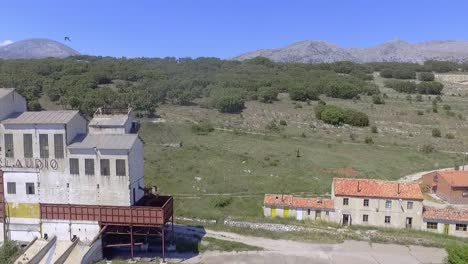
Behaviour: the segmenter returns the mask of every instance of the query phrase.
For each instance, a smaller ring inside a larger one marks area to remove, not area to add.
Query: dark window
[[[46,159],[49,158],[49,147],[48,138],[48,134],[40,134],[39,136],[40,154],[40,158]]]
[[[329,215],[329,211],[326,211],[326,215],[328,216]]]
[[[119,176],[126,176],[126,169],[125,160],[121,159],[117,159],[116,162],[116,175]]]
[[[32,138],[32,134],[23,134],[23,139],[24,153],[24,157],[27,158],[32,158],[33,156],[33,151]]]
[[[385,216],[385,223],[390,223],[391,221],[391,217],[389,216]]]
[[[438,223],[434,222],[427,222],[427,229],[437,229]]]
[[[369,199],[364,199],[363,202],[363,206],[368,207],[369,205]]]
[[[94,160],[95,159],[85,159],[85,175],[95,175]]]
[[[387,208],[391,208],[392,206],[392,201],[390,200],[386,200],[385,207]]]
[[[70,158],[69,161],[70,165],[69,163],[70,169],[70,175],[79,175],[79,160],[76,158]]]
[[[5,157],[8,158],[13,158],[14,156],[14,149],[13,138],[13,134],[6,134],[4,135],[5,149]]]
[[[100,162],[100,171],[102,176],[109,176],[110,174],[110,163],[109,159],[101,159]]]
[[[307,209],[307,214],[310,215],[311,211],[311,209]]]
[[[26,194],[31,195],[35,194],[35,188],[34,183],[26,183]]]
[[[7,193],[10,194],[16,194],[16,183],[14,182],[7,182]]]
[[[368,215],[364,214],[363,217],[363,222],[368,222]]]
[[[348,205],[349,203],[349,198],[343,198],[343,205]]]
[[[407,204],[407,209],[413,209],[413,202],[408,201]]]
[[[459,231],[467,231],[467,225],[465,224],[456,224],[456,230]]]
[[[54,134],[54,155],[56,159],[60,159],[64,158],[64,138],[63,134]]]

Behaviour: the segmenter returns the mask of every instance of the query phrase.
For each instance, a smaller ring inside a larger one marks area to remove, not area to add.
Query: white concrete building
[[[58,239],[69,239],[75,235],[83,241],[90,241],[100,230],[98,223],[93,221],[41,220],[40,204],[59,204],[129,206],[133,205],[144,196],[143,167],[143,145],[137,134],[129,134],[136,132],[138,125],[132,111],[108,111],[102,108],[90,122],[89,131],[85,119],[76,111],[52,111],[30,112],[26,111],[26,100],[13,89],[0,89],[0,170],[3,171],[5,219],[0,240],[6,239],[29,241],[46,233],[58,235]]]
[[[334,201],[334,207],[338,215],[339,223],[346,225],[368,225],[384,227],[421,229],[422,224],[423,200],[423,196],[418,183],[402,183],[389,181],[362,179],[334,178],[332,186],[332,198]]]

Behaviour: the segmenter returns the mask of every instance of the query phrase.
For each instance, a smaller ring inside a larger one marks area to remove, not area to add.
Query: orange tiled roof
[[[292,195],[274,194],[265,194],[264,199],[264,203],[265,205],[284,206],[291,206],[293,197]]]
[[[450,171],[438,171],[437,174],[450,184],[453,187],[468,187],[468,171],[457,171],[454,170]]]
[[[298,208],[307,208],[328,209],[334,209],[334,204],[333,200],[329,199],[316,198],[308,197],[293,197],[293,207]]]
[[[466,209],[458,209],[448,208],[440,209],[429,207],[424,207],[423,216],[424,220],[438,220],[456,222],[468,222],[468,210]]]
[[[289,206],[297,208],[306,208],[329,209],[333,209],[334,207],[333,200],[329,199],[325,199],[308,197],[295,197],[292,195],[270,194],[266,194],[264,198],[264,205],[281,206]]]
[[[406,199],[423,200],[423,196],[419,186],[417,183],[403,183],[388,181],[368,179],[357,179],[335,178],[333,180],[334,193],[338,196],[346,196],[369,197],[399,199]]]

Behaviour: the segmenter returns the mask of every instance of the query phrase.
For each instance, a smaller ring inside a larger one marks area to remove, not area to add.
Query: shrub
[[[371,125],[371,133],[378,133],[378,129],[377,126],[373,125],[372,127]]]
[[[412,100],[412,96],[408,94],[406,97],[406,100],[410,102],[411,104]]]
[[[326,123],[334,125],[340,125],[344,123],[345,121],[345,115],[344,110],[336,106],[330,105],[328,105],[323,107],[322,111],[320,113],[320,119]]]
[[[353,126],[357,126],[364,127],[369,125],[369,119],[367,114],[354,110],[350,109],[346,109],[345,112],[345,119],[344,121],[345,123]]]
[[[222,95],[215,99],[215,106],[220,112],[225,113],[237,113],[242,111],[242,110],[245,106],[245,102],[243,98],[239,95]]]
[[[272,87],[260,87],[257,91],[257,97],[260,102],[267,103],[272,103],[272,102],[277,100],[278,95],[278,91],[276,88]]]
[[[372,97],[373,104],[385,104],[385,103],[381,96],[376,94],[375,93]]]
[[[451,133],[447,133],[446,136],[447,139],[454,139],[455,137],[455,135]]]
[[[416,91],[416,83],[413,81],[390,80],[389,80],[385,80],[384,83],[385,87],[391,88],[399,92],[404,93],[415,93]]]
[[[386,68],[387,69],[382,69],[380,72],[380,76],[384,78],[391,78],[393,77],[393,73],[392,69]]]
[[[280,128],[277,124],[275,120],[272,120],[272,121],[268,123],[265,127],[267,130],[274,132],[279,132],[280,130]]]
[[[14,259],[17,255],[19,251],[19,249],[17,245],[13,242],[8,240],[6,240],[0,248],[0,264],[4,264],[13,263]]]
[[[424,111],[422,110],[418,110],[416,111],[417,115],[421,115],[419,116],[424,115]]]
[[[365,113],[350,109],[341,108],[336,106],[330,105],[317,105],[314,109],[315,115],[317,119],[321,120],[326,123],[334,125],[341,125],[344,123],[354,126],[369,126],[369,118]]]
[[[414,70],[402,68],[400,69],[395,69],[392,74],[393,78],[400,79],[416,79],[416,73]]]
[[[434,152],[435,150],[434,146],[430,144],[426,144],[422,146],[420,150],[422,152],[428,154]]]
[[[284,120],[280,120],[279,124],[283,126],[287,126],[287,122]]]
[[[416,101],[418,102],[422,102],[423,100],[422,95],[421,94],[417,94],[416,97]]]
[[[441,137],[441,133],[440,129],[436,128],[433,128],[432,131],[432,137]]]
[[[455,243],[453,244],[448,245],[446,249],[448,254],[447,261],[448,264],[466,264],[468,259],[468,244]]]
[[[434,81],[435,77],[433,73],[431,72],[421,72],[418,77],[419,80],[422,81]]]
[[[217,197],[214,202],[214,207],[219,208],[224,208],[228,206],[232,203],[232,197],[227,197],[219,196],[221,197]]]
[[[451,110],[451,106],[446,104],[444,104],[443,107],[444,110],[449,111]]]
[[[206,135],[211,132],[214,131],[214,128],[212,124],[207,122],[201,122],[197,124],[193,124],[191,128],[192,132],[198,135]]]
[[[441,94],[441,92],[443,88],[444,87],[442,83],[433,81],[431,82],[420,82],[420,83],[416,85],[417,92],[421,94],[428,94],[437,95]]]
[[[294,85],[294,86],[289,87],[288,91],[289,93],[290,99],[296,101],[306,101],[308,98],[307,90],[306,90],[305,86],[298,85]]]
[[[366,144],[374,144],[373,138],[369,136],[367,136],[364,141]]]

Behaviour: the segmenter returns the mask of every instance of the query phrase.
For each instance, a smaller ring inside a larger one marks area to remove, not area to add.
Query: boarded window
[[[109,176],[110,174],[110,163],[109,159],[101,159],[100,162],[100,171],[102,176]]]
[[[6,134],[4,135],[5,149],[5,157],[8,158],[13,158],[14,156],[14,149],[13,138],[13,134]]]
[[[44,159],[50,158],[49,157],[49,150],[48,135],[46,134],[40,134],[39,137],[40,153],[40,157]]]
[[[63,134],[54,134],[54,155],[56,159],[60,159],[64,158],[64,139]]]
[[[7,182],[7,193],[10,194],[16,194],[16,183],[14,182]]]
[[[126,176],[126,169],[125,160],[121,159],[117,159],[116,162],[116,175],[119,176]]]
[[[407,203],[407,209],[413,209],[413,202],[409,201]]]
[[[94,159],[85,159],[85,175],[95,175],[95,172]]]
[[[31,195],[35,194],[35,188],[34,183],[26,183],[26,194]]]
[[[385,223],[387,223],[387,224],[391,223],[391,217],[389,216],[385,216]]]
[[[33,151],[32,138],[32,134],[23,134],[23,139],[24,153],[24,157],[27,158],[32,158],[33,156]]]
[[[438,223],[436,222],[427,222],[427,229],[437,229]]]
[[[387,208],[391,208],[392,206],[392,201],[390,200],[386,200],[385,207]]]
[[[70,170],[70,175],[79,175],[79,160],[76,158],[72,158],[69,160]]]

